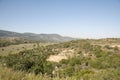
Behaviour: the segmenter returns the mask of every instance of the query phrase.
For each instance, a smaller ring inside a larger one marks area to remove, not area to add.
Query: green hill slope
[[[99,44],[100,41],[96,40],[79,40],[67,42],[56,44],[45,46],[39,46],[39,44],[37,44],[37,48],[31,49],[33,50],[28,50],[22,51],[17,54],[11,54],[7,56],[2,57],[1,55],[0,60],[4,67],[6,67],[10,68],[14,71],[21,71],[25,72],[29,74],[32,73],[36,75],[36,78],[38,74],[39,75],[48,76],[48,80],[62,80],[68,79],[75,80],[115,80],[119,80],[120,78],[120,47],[117,45],[120,45],[120,44],[116,42],[119,40],[115,39],[117,40],[112,43],[113,44],[117,46],[107,45],[101,45],[103,41],[101,40],[101,44]],[[64,58],[59,58],[57,57],[62,57]],[[51,61],[50,58],[53,58]],[[55,60],[60,59],[57,61]],[[35,77],[34,75],[34,77],[33,80]]]

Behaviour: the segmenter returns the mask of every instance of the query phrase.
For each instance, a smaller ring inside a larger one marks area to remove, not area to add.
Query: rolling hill
[[[60,35],[56,34],[42,34],[28,33],[22,33],[14,32],[10,31],[0,30],[0,38],[7,37],[17,37],[26,39],[35,41],[48,42],[61,42],[68,41],[76,39],[74,38],[68,37],[64,37]]]

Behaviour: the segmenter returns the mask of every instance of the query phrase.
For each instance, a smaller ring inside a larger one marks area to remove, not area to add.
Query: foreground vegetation
[[[17,54],[10,54],[7,56],[0,56],[0,64],[1,62],[0,71],[0,79],[3,80],[47,80],[120,80],[120,51],[119,47],[115,46],[114,47],[106,43],[105,45],[104,42],[106,42],[102,40],[100,45],[100,41],[94,40],[76,40],[78,41],[73,41],[57,44],[50,45],[46,46],[39,46],[39,44],[35,44],[38,46],[34,48],[35,49],[21,51]],[[58,62],[50,61],[47,59],[52,55],[60,55],[58,54],[65,51],[67,58],[63,59]],[[110,43],[113,44],[118,43],[115,45],[120,45],[118,41],[120,40],[112,40],[115,41]],[[67,52],[71,50],[73,51],[68,55]]]

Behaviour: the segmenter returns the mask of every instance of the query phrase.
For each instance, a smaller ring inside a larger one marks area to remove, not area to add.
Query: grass
[[[20,71],[14,71],[11,69],[6,67],[0,66],[0,80],[48,80],[48,79],[47,75],[46,77],[44,76],[43,78],[43,76],[39,74],[40,75],[36,75],[33,73],[28,73]]]
[[[33,47],[34,43],[29,43],[31,44],[22,44],[16,45],[12,45],[5,47],[0,47],[0,54],[3,55],[13,54],[17,53],[26,49],[26,50],[34,48]]]
[[[20,52],[20,51],[32,49],[37,47],[37,44],[35,43],[30,43],[28,44],[22,44],[16,45],[12,45],[5,47],[0,47],[0,55],[5,56],[7,56],[9,54],[15,54]],[[54,44],[52,43],[41,43],[38,45],[42,46],[46,46],[47,45]]]
[[[103,70],[98,72],[94,75],[90,74],[92,75],[85,75],[78,78],[77,76],[62,78],[64,77],[61,78],[57,76],[53,78],[50,78],[50,77],[46,75],[42,75],[40,74],[36,75],[33,73],[28,73],[21,71],[15,71],[9,68],[5,67],[4,67],[0,65],[0,80],[117,80],[115,79],[119,80],[120,78],[120,77],[116,78],[115,76],[116,74],[119,75],[117,73],[113,75],[112,72],[114,72],[114,70],[112,70],[108,72],[107,70]],[[87,78],[82,78],[82,77],[86,77]]]
[[[28,73],[21,71],[15,71],[9,68],[5,67],[4,67],[0,65],[0,80],[77,80],[73,77],[69,78],[71,77],[63,78],[56,77],[54,78],[50,78],[49,76],[38,74],[40,75],[36,75],[33,73]]]

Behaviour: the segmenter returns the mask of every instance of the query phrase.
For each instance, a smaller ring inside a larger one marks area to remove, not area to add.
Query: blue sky
[[[60,34],[66,36],[76,37],[83,38],[99,38],[112,37],[116,37],[120,38],[120,0],[0,0],[0,29],[14,31],[19,32],[23,32],[44,33],[55,33]]]

